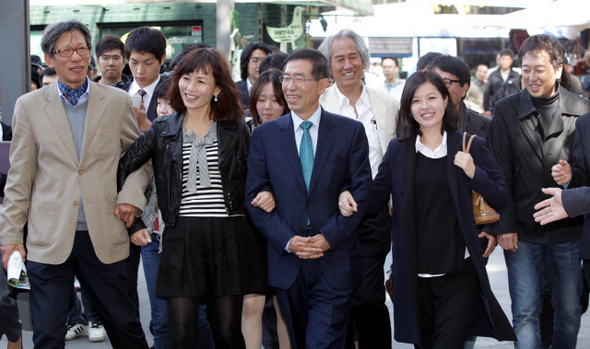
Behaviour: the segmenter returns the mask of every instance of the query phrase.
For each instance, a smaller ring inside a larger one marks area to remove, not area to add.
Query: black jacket
[[[500,100],[506,97],[514,94],[520,91],[520,76],[518,73],[511,69],[506,83],[502,78],[501,71],[498,69],[490,74],[488,78],[488,83],[484,95],[484,111],[493,111],[495,104]]]
[[[152,158],[157,191],[158,206],[162,213],[162,219],[167,226],[174,226],[179,213],[182,193],[182,176],[183,160],[182,153],[183,133],[182,124],[185,115],[176,113],[158,118],[146,132],[139,137],[120,160],[118,172],[118,187],[121,188],[127,176]],[[224,195],[225,207],[230,215],[245,213],[245,183],[247,171],[247,159],[250,140],[250,132],[243,119],[229,122],[218,122],[217,127],[219,165]],[[135,224],[142,224],[139,218]],[[133,232],[139,229],[129,229]]]
[[[550,187],[559,187],[551,175],[551,168],[562,159],[573,163],[573,151],[575,123],[579,116],[590,111],[590,102],[559,87],[559,105],[546,136],[543,138],[538,117],[539,112],[534,109],[529,91],[525,90],[504,99],[496,104],[488,136],[488,143],[496,162],[496,166],[510,192],[507,209],[502,213],[499,221],[494,228],[494,234],[518,233],[518,240],[536,243],[561,243],[575,240],[580,238],[582,223],[582,218],[566,219],[543,226],[535,222],[533,217],[535,204],[548,198],[540,189]]]

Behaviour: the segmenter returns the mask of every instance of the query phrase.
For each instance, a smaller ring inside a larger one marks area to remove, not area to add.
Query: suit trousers
[[[390,349],[392,345],[392,338],[390,316],[388,309],[385,303],[384,270],[385,259],[391,248],[391,218],[387,204],[380,212],[374,215],[365,215],[357,229],[357,234],[359,238],[362,252],[363,264],[363,273],[360,285],[355,292],[352,305],[352,319],[358,333],[359,348],[382,349]]]
[[[277,295],[281,311],[285,319],[293,348],[301,349],[305,348],[312,349],[330,348],[332,349],[345,348],[346,337],[353,294],[353,289],[335,289],[328,283],[318,260],[303,260],[301,268],[293,284],[287,289],[277,288]]]
[[[97,312],[103,322],[113,348],[129,349],[138,348],[144,349],[148,348],[142,327],[137,316],[137,310],[129,295],[126,262],[122,261],[110,264],[104,264],[97,257],[87,231],[76,231],[75,241],[71,253],[64,263],[56,265],[46,264],[28,261],[27,265],[31,286],[30,296],[31,316],[33,320],[33,340],[35,347],[40,349],[51,348],[64,348],[65,344],[66,324],[68,305],[72,296],[72,285],[74,281],[74,274],[78,279],[82,287],[86,289]]]

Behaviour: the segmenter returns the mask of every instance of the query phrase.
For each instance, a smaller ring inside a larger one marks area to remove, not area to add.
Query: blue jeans
[[[515,348],[541,348],[539,317],[541,306],[542,268],[545,261],[545,272],[552,291],[552,298],[551,302],[554,310],[554,334],[551,348],[558,349],[576,348],[581,315],[582,271],[579,255],[579,240],[558,244],[541,244],[519,241],[517,252],[504,251],[508,274],[510,294],[512,301],[513,324],[518,340],[515,344]]]
[[[155,293],[159,266],[161,258],[159,251],[160,242],[157,238],[157,234],[151,234],[152,242],[142,247],[142,254],[143,266],[150,303],[151,311],[151,317],[154,340],[154,345],[155,349],[168,349],[168,319],[167,302],[165,298],[157,297]]]

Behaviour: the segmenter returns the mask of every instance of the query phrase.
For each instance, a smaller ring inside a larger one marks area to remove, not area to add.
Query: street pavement
[[[498,247],[489,260],[487,267],[488,272],[493,291],[508,317],[511,321],[510,299],[507,282],[507,277],[505,264],[502,251]],[[153,343],[153,338],[149,332],[148,328],[150,317],[149,301],[144,277],[142,268],[139,272],[138,288],[140,300],[140,313],[142,325],[146,333],[147,340],[150,345]],[[82,336],[70,341],[66,342],[66,348],[87,348],[94,349],[111,348],[108,338],[101,342],[97,343],[93,343],[88,340],[87,336]],[[578,348],[590,348],[590,315],[587,313],[582,316],[581,328],[578,337]],[[476,343],[475,348],[481,348],[504,349],[513,348],[512,342],[499,342],[494,339],[488,338],[478,338]],[[33,348],[31,331],[23,331],[23,347],[26,349]],[[413,345],[402,344],[394,342],[393,349],[408,349],[413,348]],[[5,348],[7,343],[5,338],[0,341],[0,348]],[[388,297],[387,304],[391,313],[393,310],[393,305]],[[385,265],[388,267],[391,263],[390,255]]]

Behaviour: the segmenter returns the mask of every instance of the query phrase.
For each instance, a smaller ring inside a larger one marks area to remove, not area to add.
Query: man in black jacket
[[[552,289],[555,323],[552,348],[575,348],[580,324],[581,309],[582,277],[579,255],[579,240],[582,229],[582,218],[570,218],[542,226],[533,220],[534,205],[548,197],[542,193],[541,188],[559,186],[551,176],[552,167],[562,160],[573,162],[573,147],[575,123],[579,116],[590,111],[589,102],[559,87],[557,80],[561,77],[564,60],[564,48],[556,39],[545,35],[535,35],[527,39],[520,48],[519,55],[523,72],[523,79],[526,89],[496,103],[488,138],[489,144],[496,161],[496,165],[511,193],[507,207],[495,228],[500,246],[504,249],[512,302],[513,324],[519,341],[514,344],[516,348],[541,348],[539,314],[541,307],[541,277],[543,263],[545,268],[544,272]]]
[[[484,108],[486,116],[491,116],[495,105],[498,101],[519,91],[520,91],[519,74],[512,69],[514,51],[508,49],[504,49],[500,51],[500,63],[499,68],[490,74],[488,78],[488,84],[484,94]]]
[[[248,108],[250,92],[257,80],[259,75],[259,66],[262,59],[272,52],[270,47],[266,44],[262,42],[255,42],[247,45],[242,52],[240,59],[241,59],[240,67],[242,80],[236,83],[240,92],[239,97],[240,97],[240,101],[244,109]]]

